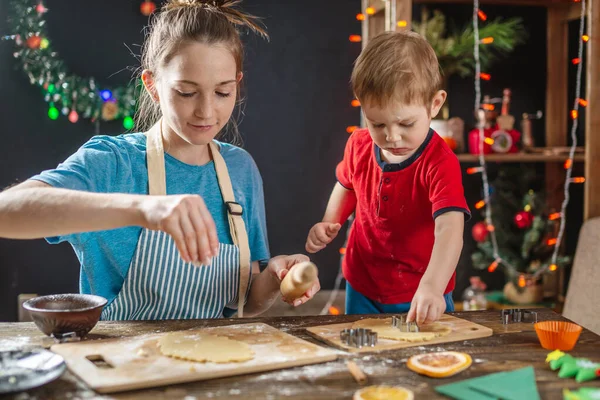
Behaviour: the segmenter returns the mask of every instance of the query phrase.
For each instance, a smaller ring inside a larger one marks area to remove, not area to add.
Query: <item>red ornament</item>
[[[36,11],[40,14],[46,13],[49,10],[41,3],[39,3],[36,7]]]
[[[530,227],[532,223],[534,218],[532,213],[527,211],[520,211],[515,215],[514,220],[514,221],[518,228],[523,229],[525,229]]]
[[[489,233],[487,226],[485,222],[479,222],[473,226],[472,231],[472,236],[475,241],[479,243],[481,243],[485,241],[486,240]]]
[[[78,121],[79,117],[78,113],[74,110],[71,110],[71,111],[68,116],[68,118],[71,123],[75,123]]]
[[[156,8],[156,4],[152,1],[146,0],[144,1],[143,1],[140,7],[140,9],[141,13],[145,16],[149,16],[154,12]]]
[[[41,43],[41,39],[42,40],[40,36],[35,35],[30,37],[29,37],[26,42],[28,48],[29,47],[31,49],[36,49],[40,48]]]

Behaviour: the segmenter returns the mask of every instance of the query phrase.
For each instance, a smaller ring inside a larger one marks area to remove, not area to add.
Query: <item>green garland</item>
[[[64,62],[53,49],[47,31],[44,15],[48,10],[40,0],[12,0],[8,15],[12,34],[3,38],[15,40],[16,50],[13,54],[19,66],[28,76],[31,84],[42,88],[45,102],[49,103],[48,114],[50,119],[55,120],[62,114],[75,124],[81,117],[95,122],[100,119],[107,121],[121,119],[125,128],[129,130],[134,126],[133,117],[136,107],[136,84],[111,88],[99,86],[94,77],[82,77],[70,74]]]

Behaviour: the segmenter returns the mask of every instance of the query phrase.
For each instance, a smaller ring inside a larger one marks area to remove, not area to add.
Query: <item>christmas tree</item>
[[[487,269],[491,272],[500,267],[508,280],[513,282],[518,289],[527,286],[527,279],[539,269],[549,266],[557,235],[560,214],[548,209],[544,193],[535,187],[539,180],[534,169],[521,166],[503,166],[490,187],[490,199],[494,224],[490,227],[484,222],[479,222],[473,226],[472,234],[479,247],[472,255],[473,266],[478,269]],[[495,232],[498,245],[498,256],[503,262],[499,264],[495,262],[493,247],[489,233],[492,228]],[[571,262],[570,256],[558,257],[556,265],[561,268]]]

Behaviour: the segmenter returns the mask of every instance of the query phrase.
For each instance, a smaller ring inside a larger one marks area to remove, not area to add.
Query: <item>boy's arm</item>
[[[330,196],[325,214],[322,221],[324,222],[344,224],[350,215],[354,212],[357,202],[355,192],[344,187],[337,181]]]
[[[458,262],[463,246],[464,213],[457,211],[449,211],[437,217],[435,221],[435,240],[429,264],[426,271],[421,280],[420,285],[427,285],[431,287],[438,293],[443,295],[449,281],[457,266]]]
[[[421,279],[419,286],[411,303],[411,307],[407,317],[409,321],[416,320],[418,324],[434,322],[439,319],[446,309],[446,305],[443,295],[450,279],[456,268],[463,246],[464,213],[459,211],[449,211],[437,217],[435,221],[435,240],[430,261],[425,273]]]
[[[338,182],[335,186],[331,194],[325,214],[322,221],[314,225],[309,232],[305,247],[307,252],[311,253],[315,253],[326,247],[337,235],[343,223],[345,223],[349,216],[355,209],[357,201],[354,191],[345,188]]]

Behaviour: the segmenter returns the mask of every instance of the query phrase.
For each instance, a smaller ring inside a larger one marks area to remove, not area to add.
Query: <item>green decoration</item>
[[[563,400],[596,400],[600,399],[600,389],[596,388],[583,388],[572,392],[568,389],[564,389],[563,394]]]
[[[55,120],[58,118],[59,114],[59,112],[57,108],[53,106],[51,106],[48,111],[48,116],[51,120]]]
[[[432,17],[427,9],[423,8],[420,22],[413,21],[413,30],[425,37],[432,46],[435,51],[446,79],[455,73],[463,77],[472,75],[475,69],[474,54],[474,34],[471,22],[460,31],[447,32],[446,18],[442,12],[434,9]],[[509,53],[519,44],[524,43],[527,35],[521,18],[506,19],[498,18],[494,20],[482,23],[478,33],[481,39],[489,37],[493,37],[493,43],[480,46],[480,54],[481,66],[484,71],[500,57]]]
[[[500,263],[498,268],[502,268],[507,280],[512,281],[519,292],[525,290],[523,283],[525,277],[551,264],[553,246],[548,244],[548,239],[555,238],[561,220],[549,220],[549,216],[552,212],[548,207],[543,192],[531,189],[537,182],[535,169],[522,166],[511,166],[507,165],[498,171],[498,176],[490,183],[493,189],[491,205],[493,218],[492,222],[495,230],[499,255],[507,263]],[[474,268],[482,270],[487,269],[495,260],[490,234],[485,241],[477,244],[477,248],[471,256]],[[529,213],[533,216],[532,224],[527,227],[519,226],[515,220],[515,216],[522,211]],[[557,267],[564,267],[572,261],[570,256],[562,256],[557,259]],[[482,217],[485,218],[485,210],[482,208]]]
[[[29,78],[30,83],[40,87],[45,101],[52,104],[48,113],[49,117],[54,120],[58,118],[60,114],[57,110],[63,110],[63,115],[68,116],[73,111],[87,119],[91,118],[94,122],[101,113],[103,102],[101,95],[102,90],[109,90],[112,94],[112,101],[116,102],[120,113],[116,118],[134,115],[136,107],[137,92],[139,88],[139,83],[110,88],[98,85],[94,77],[82,77],[70,73],[65,63],[59,56],[52,46],[52,41],[48,36],[47,25],[43,15],[49,11],[39,0],[13,0],[10,5],[8,15],[11,31],[11,35],[2,38],[11,39],[15,41],[16,50],[13,54],[19,67]]]
[[[552,370],[559,370],[558,376],[561,378],[575,378],[578,383],[594,380],[599,378],[600,370],[600,363],[596,363],[584,358],[575,358],[570,355],[557,350],[556,350],[548,354],[545,362],[549,363]]]
[[[123,125],[125,129],[129,130],[133,128],[134,124],[134,123],[133,119],[129,116],[128,116],[124,118]]]
[[[434,9],[432,17],[427,9],[423,7],[420,22],[413,21],[413,30],[425,37],[432,46],[436,54],[443,73],[443,88],[447,90],[449,77],[456,74],[462,77],[470,76],[475,72],[474,49],[474,42],[475,38],[472,24],[469,24],[460,31],[455,30],[449,33],[447,29],[446,18],[442,12]],[[520,18],[503,19],[499,18],[495,20],[482,23],[479,29],[479,35],[480,39],[491,37],[494,42],[479,46],[479,56],[483,73],[488,68],[500,57],[512,52],[515,47],[525,41],[527,34]],[[444,119],[449,118],[448,101],[443,106],[442,115]]]

